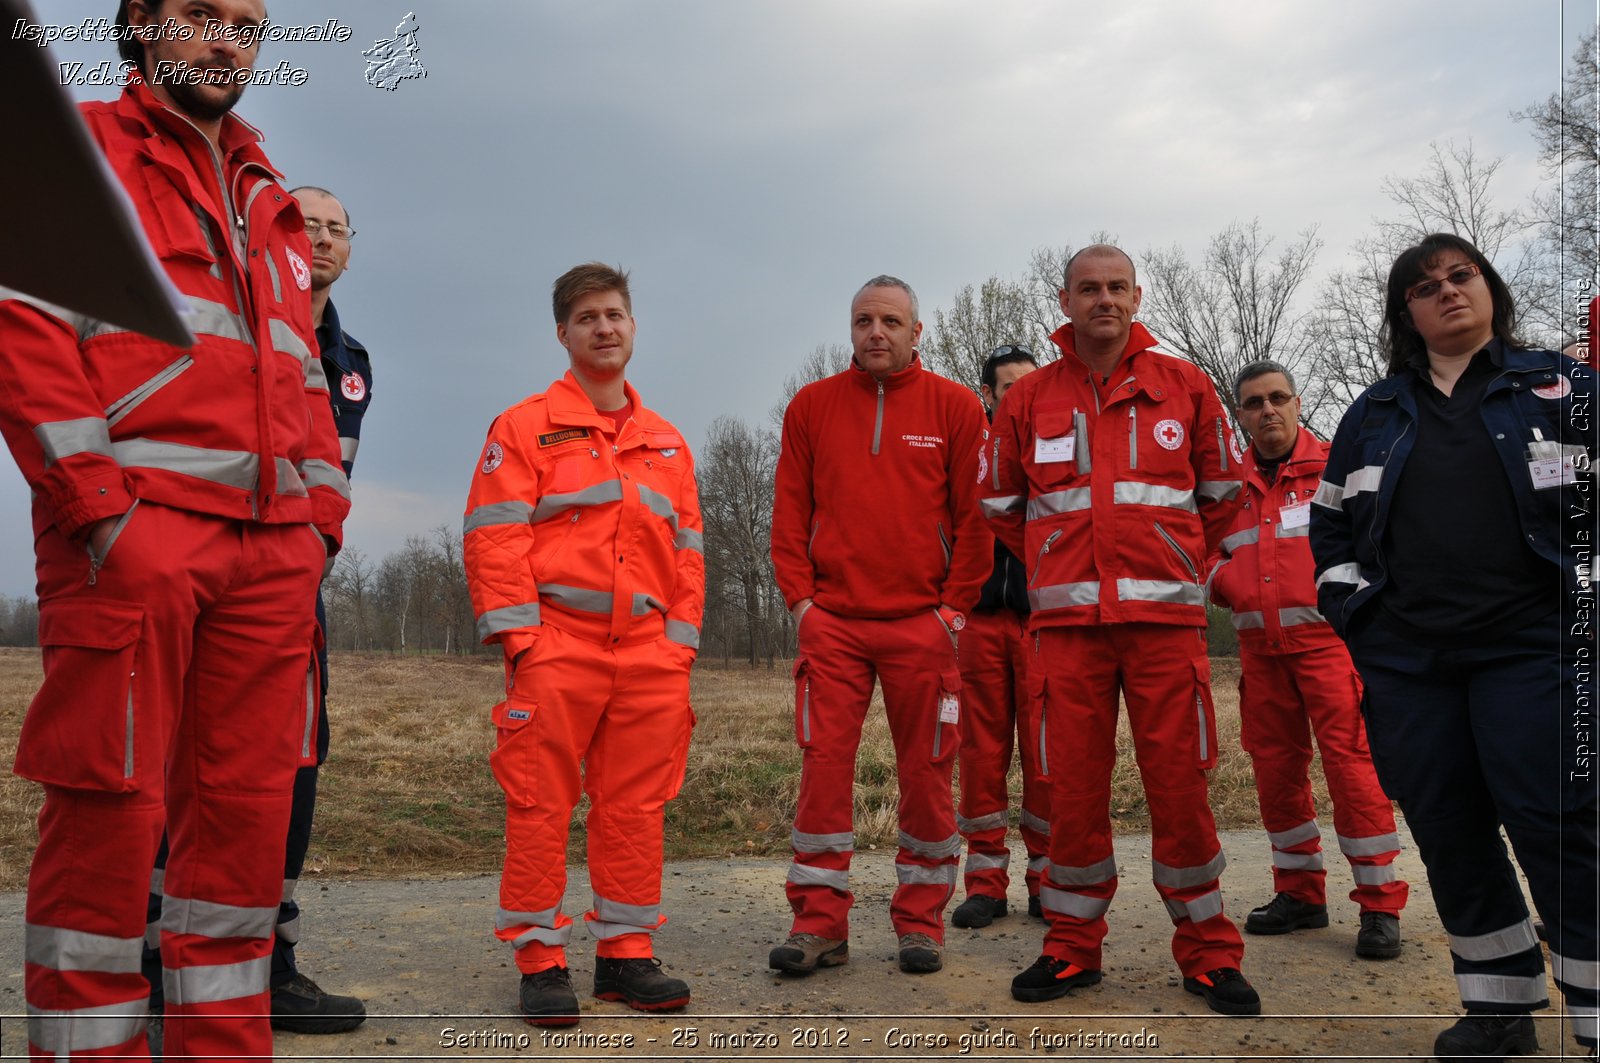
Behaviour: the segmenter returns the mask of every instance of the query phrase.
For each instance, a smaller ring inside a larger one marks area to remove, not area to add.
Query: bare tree
[[[782,400],[770,410],[770,419],[775,430],[780,431],[784,414],[789,404],[801,388],[808,384],[843,371],[849,367],[853,356],[850,346],[838,344],[817,344],[802,361],[796,371],[784,380]]]
[[[1198,266],[1178,247],[1146,251],[1141,317],[1163,343],[1190,360],[1207,373],[1226,407],[1232,409],[1231,383],[1240,369],[1253,362],[1271,358],[1303,377],[1309,342],[1304,314],[1296,308],[1295,299],[1323,244],[1312,226],[1272,256],[1273,236],[1263,233],[1258,219],[1248,223],[1234,222],[1212,237]]]
[[[983,363],[994,347],[1010,343],[1026,344],[1037,353],[1048,338],[1032,325],[1032,307],[1027,290],[1023,284],[992,276],[976,290],[969,283],[957,293],[949,311],[936,307],[932,325],[926,330],[920,348],[926,367],[978,392]]]
[[[712,423],[698,469],[708,575],[707,628],[717,631],[725,656],[731,655],[737,630],[751,665],[764,653],[770,660],[776,648],[776,631],[786,614],[777,591],[770,558],[770,539],[778,440],[773,430],[753,427],[737,417],[723,416]]]
[[[342,649],[368,650],[372,647],[372,627],[369,614],[371,586],[374,578],[374,567],[362,552],[352,547],[345,547],[338,555],[333,570],[324,582],[323,587],[329,622],[328,636],[330,645]]]

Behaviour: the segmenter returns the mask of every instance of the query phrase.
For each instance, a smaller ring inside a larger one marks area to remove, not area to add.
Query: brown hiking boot
[[[848,961],[848,943],[846,939],[829,939],[807,933],[798,933],[790,936],[784,944],[772,949],[769,955],[769,968],[792,974],[810,974],[820,967],[829,967],[843,965]]]

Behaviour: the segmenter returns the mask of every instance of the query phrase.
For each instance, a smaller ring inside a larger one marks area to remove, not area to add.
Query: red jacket
[[[702,525],[692,457],[679,431],[644,405],[631,385],[624,385],[633,411],[619,435],[611,418],[597,411],[570,371],[543,393],[533,395],[501,414],[492,425],[470,488],[464,526],[464,562],[481,641],[502,643],[510,659],[531,643],[544,623],[606,646],[666,639],[697,649],[705,595]]]
[[[196,313],[189,321],[199,344],[188,350],[22,297],[0,302],[0,429],[33,492],[35,534],[51,525],[72,537],[97,520],[127,512],[136,498],[221,517],[277,523],[311,523],[337,543],[350,499],[310,316],[310,250],[299,209],[258,147],[259,132],[232,114],[223,120],[221,161],[202,134],[184,118],[160,104],[145,84],[135,78],[117,101],[82,105],[82,116],[140,215],[144,230],[171,279]]]
[[[1134,322],[1125,354],[1101,387],[1074,351],[1072,325],[1065,325],[1052,336],[1064,357],[1017,381],[997,410],[982,474],[983,509],[1001,540],[1028,565],[1032,625],[1039,627],[1131,622],[1205,625],[1203,563],[1231,520],[1240,486],[1239,458],[1228,421],[1210,379],[1191,363],[1154,350],[1155,338]]]
[[[977,460],[984,429],[983,408],[972,391],[927,370],[916,357],[909,366],[881,383],[857,366],[800,389],[785,413],[771,536],[776,579],[789,607],[808,597],[833,614],[876,619],[898,618],[946,605],[963,612],[972,609],[992,565],[992,540],[976,505]]]
[[[1211,600],[1231,609],[1241,648],[1264,654],[1282,654],[1342,644],[1317,609],[1314,562],[1309,543],[1309,504],[1319,486],[1329,446],[1302,425],[1293,448],[1279,468],[1275,481],[1269,486],[1258,468],[1253,447],[1246,457],[1243,501],[1231,528],[1209,561]]]

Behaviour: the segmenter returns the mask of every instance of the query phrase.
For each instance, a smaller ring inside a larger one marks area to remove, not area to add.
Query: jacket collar
[[[604,429],[614,429],[614,423],[608,415],[598,411],[570,369],[546,391],[546,397],[552,422],[561,425],[586,425]],[[631,384],[624,380],[625,395],[631,407],[633,419],[637,422],[643,409],[643,405],[638,394]]]
[[[1129,337],[1117,364],[1119,369],[1135,354],[1157,346],[1157,340],[1138,320],[1131,323]],[[1057,329],[1049,338],[1061,350],[1063,357],[1069,357],[1083,364],[1075,349],[1075,335],[1073,325],[1069,322]]]
[[[1299,475],[1298,465],[1302,463],[1319,463],[1325,460],[1325,443],[1308,428],[1302,424],[1298,430],[1295,443],[1291,450],[1280,462],[1278,475],[1281,480],[1286,475]],[[1260,471],[1259,457],[1252,443],[1246,450],[1245,467],[1245,476],[1256,484],[1264,493],[1268,487]]]
[[[192,122],[160,101],[138,72],[133,72],[122,95],[114,104],[117,114],[142,126],[148,134],[204,137]],[[219,138],[222,155],[227,158],[242,152],[241,162],[254,162],[272,169],[259,145],[264,139],[258,128],[231,112],[223,117]]]
[[[913,358],[907,366],[893,373],[881,382],[885,390],[894,390],[914,382],[925,369],[918,353],[913,353]],[[857,379],[863,387],[875,392],[879,383],[878,379],[864,369],[853,358],[847,372]]]

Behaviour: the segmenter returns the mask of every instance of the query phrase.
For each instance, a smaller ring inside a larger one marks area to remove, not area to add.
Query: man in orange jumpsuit
[[[572,921],[562,910],[568,825],[581,790],[590,797],[588,852],[593,904],[585,919],[598,942],[593,994],[646,1011],[684,1007],[691,997],[685,981],[662,974],[651,937],[666,920],[660,913],[664,807],[681,787],[694,718],[689,705],[689,672],[697,651],[705,591],[701,519],[691,454],[677,429],[645,406],[625,377],[635,333],[627,275],[596,262],[568,270],[552,288],[557,337],[569,354],[570,371],[548,388],[503,412],[492,425],[471,485],[464,525],[464,559],[481,639],[504,648],[507,695],[492,711],[498,739],[490,764],[507,800],[507,845],[495,934],[515,948],[522,1014],[535,1025],[571,1024],[579,1019],[565,955]]]
[[[952,768],[959,741],[961,683],[955,641],[990,569],[992,542],[976,504],[977,461],[983,429],[982,409],[970,391],[923,368],[915,346],[922,329],[913,292],[900,279],[881,275],[867,282],[851,301],[853,361],[848,370],[803,387],[786,409],[776,483],[771,546],[777,582],[798,624],[799,652],[796,663],[796,735],[803,752],[800,792],[792,832],[794,856],[785,887],[794,915],[790,937],[770,953],[769,966],[793,974],[843,964],[848,957],[849,866],[854,847],[852,794],[857,747],[875,679],[881,683],[897,762],[900,833],[891,913],[903,972],[926,973],[942,968],[943,910],[953,892],[960,846],[951,797]]]
[[[245,31],[266,18],[261,0],[214,0],[204,5],[128,0],[117,25],[151,28],[145,39],[121,42],[135,70],[117,101],[82,105],[84,123],[138,212],[155,253],[189,308],[197,345],[186,350],[33,299],[0,301],[0,428],[32,491],[44,680],[21,729],[15,770],[45,786],[38,845],[28,878],[24,983],[31,1054],[38,1059],[145,1055],[149,988],[139,969],[148,891],[163,826],[171,836],[159,932],[168,1056],[199,1060],[271,1056],[269,973],[294,775],[317,702],[306,676],[314,639],[313,602],[325,559],[338,542],[349,497],[311,322],[309,247],[300,212],[259,148],[260,133],[231,113],[258,50]],[[206,34],[209,19],[231,32]]]
[[[1225,863],[1208,801],[1205,771],[1216,762],[1216,739],[1205,637],[1206,615],[1201,566],[1231,520],[1241,482],[1226,415],[1209,378],[1193,364],[1156,351],[1154,338],[1134,319],[1141,297],[1131,259],[1115,246],[1091,245],[1068,260],[1059,302],[1071,321],[1053,336],[1063,358],[1018,381],[1001,405],[992,428],[995,468],[981,485],[984,509],[1001,540],[1029,565],[1029,595],[1045,691],[1042,729],[1051,802],[1050,868],[1040,897],[1049,925],[1041,957],[1011,983],[1014,998],[1037,1003],[1099,981],[1106,916],[1118,882],[1108,812],[1119,690],[1125,700],[1152,822],[1154,882],[1175,925],[1172,949],[1188,989],[1222,1014],[1259,1014],[1260,997],[1241,973],[1242,939],[1223,909],[1218,877]]]
[[[1398,916],[1408,897],[1408,884],[1397,879],[1393,863],[1400,847],[1392,806],[1376,778],[1360,713],[1361,683],[1346,648],[1317,609],[1314,564],[1309,545],[1309,508],[1326,463],[1328,445],[1299,424],[1300,404],[1290,372],[1278,363],[1263,360],[1241,369],[1233,387],[1240,422],[1253,443],[1243,461],[1243,503],[1209,570],[1212,599],[1229,608],[1239,637],[1241,738],[1253,764],[1263,821],[1271,843],[1276,897],[1247,916],[1245,930],[1260,935],[1328,926],[1322,851],[1309,774],[1314,730],[1333,804],[1338,841],[1357,883],[1350,897],[1361,908],[1355,953],[1364,958],[1393,958],[1401,953]]]

